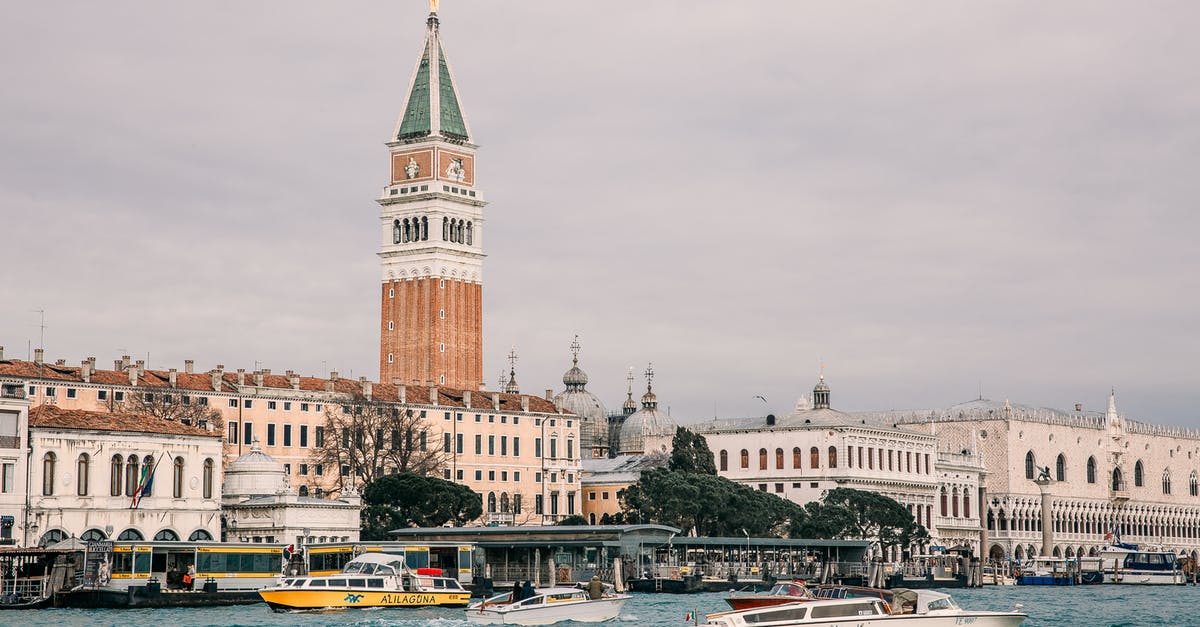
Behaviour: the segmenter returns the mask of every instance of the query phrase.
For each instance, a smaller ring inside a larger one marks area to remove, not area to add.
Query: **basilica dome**
[[[581,449],[587,451],[599,448],[602,455],[607,453],[608,446],[607,427],[607,412],[601,400],[585,388],[589,378],[578,365],[578,342],[572,343],[573,359],[572,367],[565,372],[563,378],[565,389],[554,398],[563,409],[577,415],[581,422],[580,427]],[[584,457],[590,457],[590,454],[585,452]]]
[[[672,444],[678,425],[666,412],[659,409],[656,396],[649,387],[642,398],[642,408],[626,418],[620,429],[618,453],[623,454],[635,455],[661,453],[670,453]]]

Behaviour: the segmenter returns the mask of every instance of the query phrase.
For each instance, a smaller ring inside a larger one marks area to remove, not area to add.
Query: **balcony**
[[[1122,502],[1130,500],[1130,494],[1128,490],[1124,489],[1124,486],[1121,486],[1121,489],[1112,489],[1110,492],[1110,496],[1111,500],[1116,501]]]
[[[5,398],[22,399],[26,398],[26,391],[23,384],[14,385],[6,384],[1,386],[0,387],[0,398]]]

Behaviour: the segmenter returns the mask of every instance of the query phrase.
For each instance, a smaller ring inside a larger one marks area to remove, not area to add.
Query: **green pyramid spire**
[[[395,139],[400,140],[436,135],[462,141],[470,141],[470,133],[463,115],[454,83],[440,40],[439,25],[436,13],[431,13],[427,22],[428,27],[420,59],[413,77],[412,84],[397,131]],[[436,62],[437,72],[432,71],[431,65]]]

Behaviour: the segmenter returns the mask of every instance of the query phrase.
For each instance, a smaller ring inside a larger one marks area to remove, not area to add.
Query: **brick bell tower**
[[[397,127],[387,144],[390,151],[390,181],[380,196],[382,248],[380,380],[474,390],[482,388],[482,329],[483,195],[475,186],[475,155],[476,149],[441,40],[436,5],[433,1],[420,54]]]

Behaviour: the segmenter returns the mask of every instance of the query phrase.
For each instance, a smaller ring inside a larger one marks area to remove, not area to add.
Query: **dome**
[[[563,380],[566,390],[555,397],[555,401],[564,409],[580,417],[580,449],[607,448],[607,411],[600,399],[585,389],[589,378],[578,365],[578,339],[572,344],[573,360],[572,367],[564,373]]]
[[[254,439],[250,451],[228,465],[225,470],[222,491],[222,497],[235,501],[254,496],[272,495],[289,489],[289,482],[282,463],[278,462],[260,449],[258,440]]]
[[[644,454],[670,452],[671,444],[677,429],[677,424],[669,415],[655,407],[644,407],[625,420],[620,429],[620,454]]]
[[[574,365],[563,375],[563,383],[569,391],[573,388],[581,388],[587,385],[589,379],[585,372],[576,365]]]

